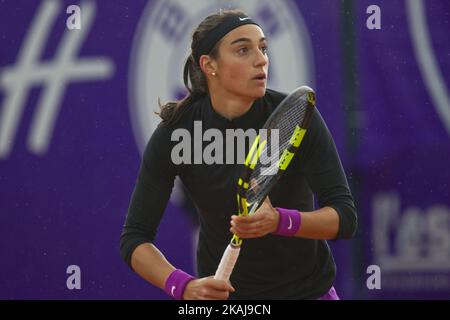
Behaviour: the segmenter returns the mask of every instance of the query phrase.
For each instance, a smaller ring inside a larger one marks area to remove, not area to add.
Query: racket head
[[[267,120],[260,132],[261,134],[257,136],[247,156],[245,165],[238,181],[238,190],[237,195],[239,214],[244,215],[253,213],[260,205],[286,169],[292,159],[299,149],[304,136],[309,126],[315,105],[315,93],[309,86],[303,86],[294,90],[286,97],[282,101]]]

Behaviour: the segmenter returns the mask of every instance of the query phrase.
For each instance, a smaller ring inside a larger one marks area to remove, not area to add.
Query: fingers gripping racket
[[[292,159],[299,149],[310,122],[315,105],[315,94],[313,90],[305,85],[296,89],[283,100],[267,120],[262,129],[266,129],[266,134],[257,136],[247,155],[244,168],[238,180],[237,192],[238,214],[244,216],[254,213],[289,165]],[[228,281],[239,255],[242,239],[234,234],[221,259],[214,278]],[[279,146],[269,154],[269,161],[263,161],[262,155],[267,155],[268,148],[274,143]]]

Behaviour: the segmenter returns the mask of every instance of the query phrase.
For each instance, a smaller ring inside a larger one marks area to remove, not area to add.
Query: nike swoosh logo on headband
[[[239,18],[240,21],[244,21],[250,19],[249,17],[244,17],[246,18]]]

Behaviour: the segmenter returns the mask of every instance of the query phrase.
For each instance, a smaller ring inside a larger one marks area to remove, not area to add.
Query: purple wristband
[[[194,277],[190,275],[179,269],[175,269],[169,276],[166,281],[165,286],[165,292],[169,295],[177,300],[183,300],[183,294],[186,286],[188,282],[194,279]]]
[[[301,222],[301,214],[299,211],[282,208],[275,208],[279,213],[280,218],[279,223],[277,229],[274,234],[285,236],[294,236],[300,228]]]

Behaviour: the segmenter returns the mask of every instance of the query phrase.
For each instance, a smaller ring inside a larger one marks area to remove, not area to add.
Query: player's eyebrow
[[[231,45],[241,42],[252,42],[250,38],[242,37],[240,38],[239,38],[231,42]],[[259,42],[267,41],[265,37],[261,37],[259,40]]]

